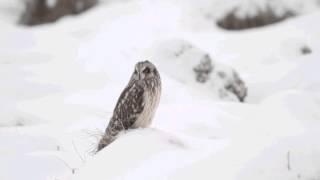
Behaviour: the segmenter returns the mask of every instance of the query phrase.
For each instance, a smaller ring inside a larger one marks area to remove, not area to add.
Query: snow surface
[[[268,27],[238,32],[229,32],[216,28],[209,12],[215,13],[221,16],[228,8],[213,7],[211,0],[153,0],[139,0],[105,1],[98,6],[82,15],[62,18],[58,23],[29,28],[15,25],[22,8],[18,1],[10,1],[0,0],[0,13],[0,81],[2,85],[0,89],[0,180],[30,179],[34,180],[141,179],[253,179],[279,179],[284,180],[303,179],[307,180],[320,178],[320,144],[319,140],[320,116],[320,24],[316,23],[320,16],[313,6],[302,15]],[[163,92],[160,104],[151,128],[134,130],[124,133],[113,143],[95,155],[95,149],[112,113],[114,106],[121,91],[127,83],[135,62],[148,59],[157,65],[162,76]],[[192,66],[192,59],[197,59],[206,52],[224,70],[232,68],[237,71],[248,86],[248,96],[245,103],[232,102],[217,98],[215,90],[196,84],[187,67]],[[177,59],[169,58],[170,51],[175,49],[177,44],[191,44],[196,48],[178,61],[186,60],[184,64],[175,64]],[[300,49],[306,45],[312,50],[311,54],[303,55]],[[233,5],[232,1],[213,1],[217,5]],[[266,1],[253,1],[261,4]]]

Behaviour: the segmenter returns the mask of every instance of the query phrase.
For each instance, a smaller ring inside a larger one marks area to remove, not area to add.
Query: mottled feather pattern
[[[113,115],[108,126],[106,130],[106,134],[113,136],[116,136],[119,131],[128,129],[135,123],[137,116],[137,114],[140,114],[143,110],[144,109],[143,98],[144,89],[140,86],[133,84],[133,85],[128,87],[124,90],[119,98],[116,106],[114,110]]]
[[[151,123],[160,100],[161,90],[161,81],[159,73],[154,65],[148,61],[145,61],[136,63],[135,70],[127,86],[123,91],[120,96],[118,100],[112,116],[104,135],[100,141],[98,147],[98,151],[100,150],[115,140],[118,134],[123,131],[130,129],[140,128],[144,128],[148,127]]]

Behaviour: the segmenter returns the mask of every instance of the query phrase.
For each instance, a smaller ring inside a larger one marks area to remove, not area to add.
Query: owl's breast
[[[146,90],[144,94],[144,108],[140,115],[137,119],[133,126],[135,127],[133,128],[145,128],[149,126],[150,126],[151,123],[156,111],[157,107],[158,107],[160,98],[161,91],[160,87],[158,90],[157,88],[151,91],[150,90]]]

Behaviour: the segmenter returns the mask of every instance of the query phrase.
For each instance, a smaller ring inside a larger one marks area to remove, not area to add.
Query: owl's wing
[[[106,128],[107,133],[108,133],[113,136],[115,135],[122,130],[130,129],[137,119],[139,114],[143,111],[144,107],[144,89],[141,87],[134,84],[133,85],[126,87],[121,94],[119,98],[113,113],[112,119],[111,119],[107,129]]]

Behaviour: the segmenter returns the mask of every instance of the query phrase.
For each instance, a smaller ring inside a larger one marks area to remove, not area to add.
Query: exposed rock
[[[238,98],[240,102],[244,102],[245,98],[247,95],[247,87],[246,87],[244,82],[235,71],[233,71],[232,76],[232,80],[226,85],[225,86],[226,90],[227,90],[235,94]]]
[[[152,49],[152,54],[147,56],[153,59],[160,59],[157,63],[162,70],[175,79],[180,82],[190,85],[190,87],[197,87],[203,90],[207,91],[207,93],[218,99],[244,102],[245,98],[247,95],[247,87],[236,71],[232,68],[216,61],[206,52],[196,47],[190,43],[182,40],[169,40],[161,43],[157,43]]]
[[[195,67],[193,69],[196,74],[196,80],[201,83],[206,83],[204,82],[208,81],[210,73],[212,72],[213,68],[210,56],[209,55],[205,55],[203,59],[201,59],[199,64]]]
[[[243,17],[241,17],[237,16],[239,8],[235,8],[232,10],[225,16],[219,20],[218,19],[217,25],[222,28],[229,30],[240,30],[264,26],[280,22],[288,18],[292,17],[296,15],[293,11],[287,10],[283,13],[282,14],[278,14],[270,7],[268,6],[264,9],[259,9],[255,15],[247,15]]]
[[[54,22],[58,20],[60,18],[67,15],[76,15],[81,13],[89,9],[97,4],[98,0],[49,0],[51,1],[43,0],[27,0],[25,3],[25,11],[22,15],[20,19],[20,23],[28,26],[37,25],[41,24]]]

